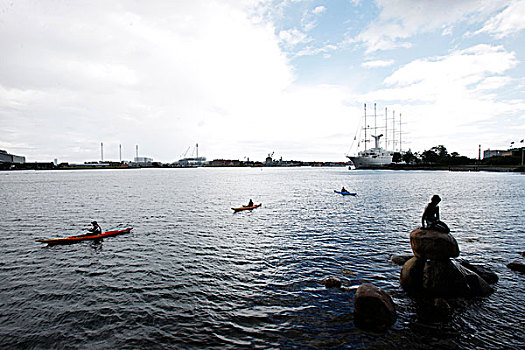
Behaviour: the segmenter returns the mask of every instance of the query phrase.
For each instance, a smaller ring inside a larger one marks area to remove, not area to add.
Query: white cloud
[[[296,45],[309,42],[311,39],[303,32],[295,28],[293,29],[280,31],[279,33],[279,37],[284,44],[291,47],[296,46]]]
[[[209,148],[231,153],[229,140],[248,129],[248,125],[238,120],[249,120],[260,105],[271,102],[293,82],[293,71],[281,49],[272,25],[264,23],[254,23],[243,8],[236,7],[236,3],[201,1],[174,3],[168,2],[151,5],[129,2],[117,4],[103,2],[84,8],[68,3],[50,5],[46,3],[32,4],[18,3],[0,24],[0,49],[3,53],[0,92],[0,121],[7,132],[0,134],[0,145],[20,144],[19,140],[31,140],[32,148],[17,150],[32,160],[38,157],[67,159],[78,161],[85,160],[86,155],[77,149],[80,139],[84,148],[92,149],[91,158],[97,159],[99,142],[107,144],[108,149],[117,149],[116,144],[124,143],[130,151],[138,143],[144,152],[164,161],[174,160],[181,150],[199,140],[203,145],[215,138],[217,143]],[[62,137],[48,138],[58,132]],[[133,150],[126,158],[132,158]]]
[[[439,1],[427,0],[423,1],[403,0],[377,0],[378,6],[381,10],[378,20],[374,21],[352,41],[361,42],[367,47],[366,53],[382,50],[388,50],[400,47],[410,47],[410,43],[406,42],[407,39],[419,33],[439,29],[443,30],[443,35],[448,35],[452,30],[454,24],[464,21],[472,21],[477,22],[485,20],[495,11],[505,6],[507,1],[501,0],[473,0],[457,1],[453,0]]]
[[[395,60],[369,60],[371,61],[366,61],[362,63],[362,66],[366,68],[376,68],[387,67],[393,65],[394,61]]]
[[[512,83],[517,83],[504,74],[519,63],[514,52],[507,51],[501,46],[477,45],[466,49],[453,52],[449,55],[415,60],[400,68],[383,81],[388,88],[377,90],[361,97],[366,101],[382,101],[388,105],[395,104],[393,108],[404,115],[408,130],[412,131],[408,138],[412,141],[415,149],[423,150],[439,144],[445,144],[448,148],[465,155],[475,156],[473,145],[495,141],[487,133],[495,130],[485,128],[482,123],[497,120],[504,116],[510,117],[522,114],[525,109],[525,103],[521,100],[505,99],[500,89]],[[513,126],[508,124],[509,129]]]
[[[493,35],[498,38],[502,38],[525,29],[525,1],[519,0],[521,1],[514,1],[503,11],[489,20],[477,33],[477,34],[485,32]]]
[[[322,13],[326,11],[326,7],[324,6],[317,6],[317,8],[316,6],[312,12],[315,14],[319,14]]]
[[[309,46],[303,49],[302,49],[294,55],[298,57],[303,56],[311,56],[316,55],[322,53],[326,56],[324,57],[330,57],[330,53],[336,50],[337,50],[337,46],[330,44],[320,47],[311,47]]]

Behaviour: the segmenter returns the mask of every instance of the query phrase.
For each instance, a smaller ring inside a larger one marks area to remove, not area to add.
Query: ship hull
[[[357,169],[373,168],[382,167],[392,164],[392,156],[365,157],[357,156],[351,156],[347,158],[349,158]]]

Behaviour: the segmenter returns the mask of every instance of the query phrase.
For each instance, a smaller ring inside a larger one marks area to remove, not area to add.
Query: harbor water
[[[0,172],[2,239],[0,247],[0,346],[4,349],[24,348],[105,349],[218,349],[237,348],[326,349],[494,349],[523,349],[525,345],[525,275],[508,269],[505,264],[516,260],[525,262],[519,253],[525,251],[525,176],[513,173],[348,170],[344,168],[216,168]],[[417,316],[415,302],[399,287],[400,266],[389,263],[392,254],[411,254],[409,232],[420,225],[421,213],[433,194],[441,195],[440,213],[460,245],[461,258],[487,266],[500,277],[491,296],[458,302],[450,322],[426,323]],[[353,299],[356,287],[369,281],[391,295],[397,307],[398,320],[388,332],[377,334],[363,331],[354,326]],[[62,237],[82,233],[94,219],[106,230],[134,227],[129,234],[104,239],[101,243],[86,242],[63,246],[46,246],[35,239]],[[247,203],[250,199],[263,205],[252,211],[235,213],[230,209]],[[327,288],[320,282],[328,276],[343,280],[343,289]],[[359,196],[343,196],[333,193],[343,187]]]

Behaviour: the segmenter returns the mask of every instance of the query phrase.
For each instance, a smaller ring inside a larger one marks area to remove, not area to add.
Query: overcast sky
[[[163,162],[177,161],[185,152],[188,157],[198,142],[200,155],[215,158],[264,160],[268,152],[287,160],[345,161],[358,127],[365,102],[373,115],[373,103],[382,116],[385,107],[402,117],[402,148],[422,151],[441,144],[462,155],[477,157],[479,143],[483,149],[505,149],[525,138],[525,0],[401,0],[267,1],[207,0],[127,1],[123,0],[55,1],[0,0],[0,148],[34,161],[80,162],[100,159],[100,142],[104,143],[104,160],[119,160],[119,143],[124,160],[132,160],[139,144],[139,155]]]

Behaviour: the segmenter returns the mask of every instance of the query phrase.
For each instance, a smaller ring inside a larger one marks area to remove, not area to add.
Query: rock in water
[[[477,264],[472,264],[466,260],[459,260],[460,264],[465,267],[469,270],[474,272],[484,279],[487,283],[492,284],[498,282],[499,279],[496,273],[493,272],[484,266]]]
[[[439,297],[466,297],[471,295],[471,290],[463,273],[458,269],[456,265],[449,260],[426,260],[423,272],[423,291],[425,295]]]
[[[493,293],[494,291],[493,289],[483,278],[473,271],[459,264],[455,263],[455,265],[458,269],[463,275],[470,289],[470,296],[487,296]]]
[[[407,261],[414,257],[413,255],[392,255],[390,260],[391,260],[392,263],[399,265],[404,265],[406,261]]]
[[[340,288],[342,284],[341,280],[338,279],[333,277],[330,277],[325,279],[321,282],[325,285],[326,288]]]
[[[451,318],[453,311],[450,305],[445,299],[441,298],[418,298],[416,304],[417,302],[417,314],[420,319],[424,321],[434,322],[438,322],[447,321]]]
[[[395,321],[397,316],[396,314],[395,305],[389,295],[371,283],[365,283],[358,287],[354,297],[354,316],[356,326],[363,329],[380,332],[386,331]]]
[[[515,271],[524,272],[525,272],[525,264],[521,263],[522,262],[514,261],[516,262],[512,262],[508,264],[507,263],[507,267]]]
[[[403,265],[400,276],[400,283],[404,290],[409,294],[413,295],[417,294],[422,291],[423,272],[425,260],[414,257],[410,259]]]
[[[458,257],[460,252],[458,244],[454,237],[450,234],[428,229],[416,228],[410,234],[410,238],[411,246],[415,256],[422,259],[445,260],[449,258],[453,258]]]

